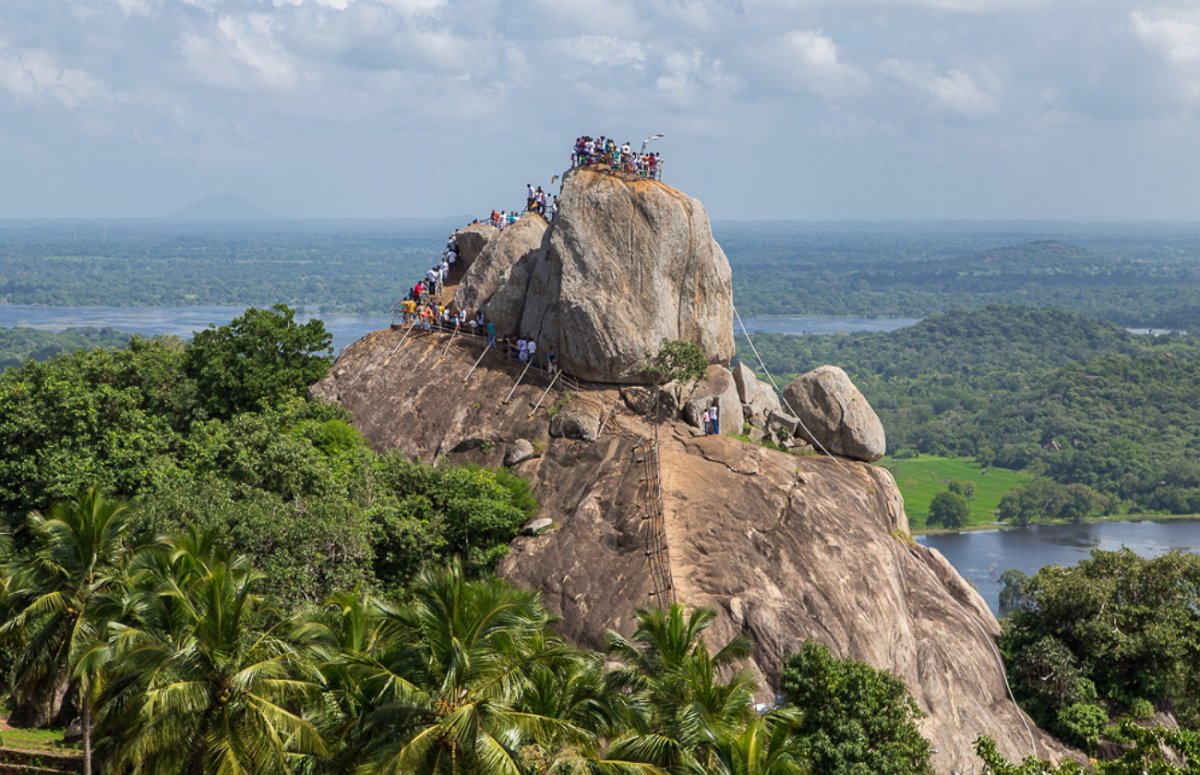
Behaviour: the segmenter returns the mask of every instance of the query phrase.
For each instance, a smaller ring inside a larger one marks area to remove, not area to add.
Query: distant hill
[[[200,199],[172,214],[169,218],[188,220],[254,220],[275,218],[273,214],[246,198],[234,195],[210,195]]]

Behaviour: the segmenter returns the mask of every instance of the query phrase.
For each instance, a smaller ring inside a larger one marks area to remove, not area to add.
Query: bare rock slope
[[[937,552],[910,542],[901,498],[887,472],[865,463],[826,457],[798,457],[720,436],[694,437],[685,424],[669,420],[660,427],[661,473],[670,573],[679,599],[721,613],[711,635],[717,642],[743,631],[756,643],[752,667],[764,678],[764,698],[773,692],[783,657],[806,639],[821,641],[843,656],[861,659],[903,677],[927,715],[922,728],[937,750],[935,764],[939,772],[979,772],[971,744],[979,734],[993,736],[1006,756],[1061,755],[1066,751],[1038,730],[1006,696],[1003,671],[989,639],[999,627],[981,599]],[[541,505],[538,517],[553,520],[549,530],[516,540],[500,572],[520,585],[540,589],[570,639],[596,649],[610,627],[629,634],[635,609],[660,602],[646,554],[644,453],[638,444],[654,432],[647,419],[631,411],[616,389],[588,385],[556,386],[531,414],[547,383],[545,376],[527,377],[505,404],[519,371],[500,354],[487,354],[467,382],[463,381],[482,349],[477,339],[462,336],[447,345],[448,334],[415,334],[398,349],[403,331],[378,331],[345,349],[331,373],[313,388],[313,395],[343,404],[372,444],[430,462],[442,459],[498,465],[521,438],[539,452],[512,467],[530,480]],[[567,411],[595,430],[594,440],[551,435],[548,406],[556,417]]]

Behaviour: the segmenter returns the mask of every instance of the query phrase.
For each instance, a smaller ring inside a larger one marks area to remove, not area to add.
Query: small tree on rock
[[[688,341],[664,339],[655,355],[648,357],[643,370],[653,378],[655,387],[655,400],[654,417],[656,422],[661,420],[660,411],[660,395],[662,386],[673,381],[682,383],[700,380],[705,376],[709,360],[700,346],[693,342]]]

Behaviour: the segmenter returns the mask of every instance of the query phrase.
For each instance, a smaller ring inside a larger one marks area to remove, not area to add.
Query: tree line
[[[1128,510],[1179,513],[1200,513],[1200,468],[1191,452],[1200,440],[1195,431],[1200,421],[1200,346],[1188,335],[1138,336],[1103,321],[1060,310],[1017,307],[991,307],[976,311],[961,310],[935,315],[911,327],[887,333],[862,333],[835,337],[755,335],[755,343],[774,374],[799,373],[826,362],[841,365],[863,391],[884,422],[892,455],[923,453],[975,458],[980,464],[1029,471],[1044,477],[1001,503],[1001,517],[1022,523],[1042,517],[1079,518]]]

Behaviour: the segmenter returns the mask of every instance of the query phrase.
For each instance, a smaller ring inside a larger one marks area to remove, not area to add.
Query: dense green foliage
[[[124,347],[129,341],[131,336],[111,328],[69,328],[62,331],[49,331],[28,327],[0,328],[0,371],[30,360],[42,361],[61,353],[77,350],[104,347],[111,348]]]
[[[929,509],[928,524],[949,528],[957,528],[966,524],[969,514],[969,507],[965,498],[957,493],[947,490],[934,496]]]
[[[608,657],[571,648],[549,629],[551,621],[539,597],[492,578],[471,579],[458,563],[420,571],[404,603],[358,591],[339,591],[325,605],[287,613],[268,595],[248,558],[217,546],[211,534],[192,531],[135,547],[129,541],[126,505],[107,501],[94,490],[55,510],[50,521],[34,516],[29,548],[6,551],[0,573],[6,591],[2,603],[22,612],[3,629],[23,665],[40,664],[47,684],[70,683],[64,701],[82,705],[88,768],[93,756],[107,773],[362,773],[515,775],[582,773],[724,775],[800,775],[812,771],[917,772],[927,768],[928,745],[910,741],[900,751],[887,729],[899,719],[910,730],[913,707],[900,682],[854,662],[845,667],[824,650],[795,669],[818,685],[808,696],[835,695],[835,703],[753,712],[753,686],[733,664],[749,650],[741,636],[712,653],[702,637],[715,615],[707,609],[640,610],[632,638],[609,633]],[[56,651],[41,648],[47,626],[58,634],[63,616],[77,623],[65,630],[76,645]],[[846,736],[858,728],[870,736],[868,749],[856,748]],[[821,768],[834,755],[845,769]],[[792,691],[806,692],[796,673]]]
[[[1200,728],[1200,677],[1195,670],[1200,661],[1200,556],[1176,551],[1153,559],[1142,559],[1128,549],[1112,552],[1094,550],[1090,558],[1073,567],[1047,566],[1031,577],[1011,576],[1009,601],[1017,606],[1007,619],[1001,642],[1016,697],[1039,724],[1078,746],[1093,747],[1110,719],[1125,714],[1137,718],[1146,715],[1147,703],[1172,712],[1185,728]]]
[[[1068,759],[1057,765],[1031,755],[1016,764],[1007,761],[998,753],[993,740],[983,737],[976,742],[976,750],[984,764],[983,772],[989,775],[1116,775],[1195,775],[1200,757],[1200,734],[1191,731],[1159,727],[1147,728],[1125,721],[1111,730],[1110,738],[1121,747],[1123,753],[1111,760],[1091,761],[1086,767]]]
[[[137,499],[138,530],[170,532],[193,525],[223,535],[232,548],[256,557],[270,590],[293,602],[320,599],[335,590],[359,585],[401,587],[427,562],[460,554],[472,573],[490,569],[535,506],[526,483],[508,473],[482,469],[432,468],[371,450],[340,408],[304,400],[306,387],[328,369],[327,335],[318,321],[297,325],[289,309],[251,310],[228,325],[202,332],[190,345],[174,339],[134,339],[125,349],[81,351],[7,370],[0,377],[0,507],[14,530],[22,527],[22,515],[94,485],[120,496]]]
[[[318,318],[298,325],[293,310],[278,303],[270,310],[250,309],[227,325],[210,327],[197,333],[187,348],[184,366],[186,374],[194,381],[200,407],[211,417],[228,418],[233,415],[272,405],[323,377],[332,363],[331,336]]]
[[[1082,485],[1049,498],[1032,498],[1012,515],[1013,519],[1112,513],[1118,506],[1114,497],[1133,509],[1188,513],[1200,512],[1200,466],[1194,456],[1200,445],[1200,405],[1194,385],[1200,384],[1200,345],[1185,336],[1139,337],[1106,323],[1063,311],[995,306],[977,312],[955,311],[932,317],[912,327],[888,333],[866,333],[840,337],[760,335],[754,338],[770,370],[778,374],[802,372],[827,362],[841,365],[873,404],[888,431],[889,446],[898,457],[909,451],[976,458],[980,463],[1042,474],[1061,485]]]
[[[781,677],[781,690],[790,703],[806,710],[799,731],[808,740],[814,771],[844,773],[848,775],[908,775],[933,772],[930,765],[931,746],[919,733],[916,722],[923,716],[900,679],[856,660],[839,660],[824,646],[808,641],[797,653],[786,660]]]

